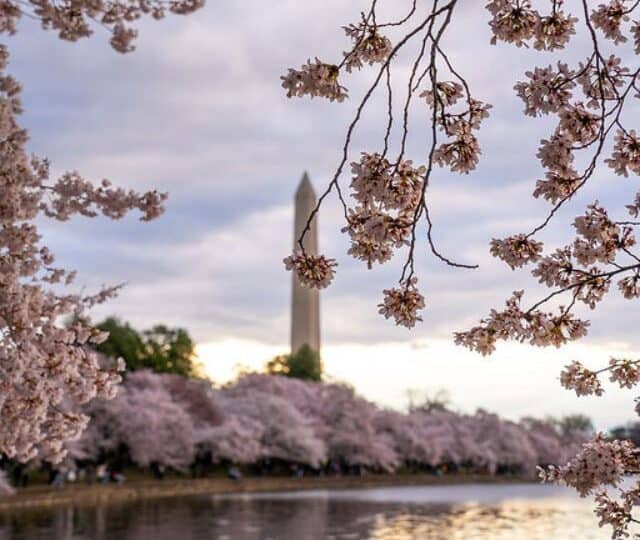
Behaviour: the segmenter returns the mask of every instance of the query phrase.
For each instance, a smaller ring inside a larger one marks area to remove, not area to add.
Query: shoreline
[[[498,476],[467,474],[444,475],[440,477],[428,474],[372,474],[364,476],[308,477],[299,478],[289,477],[250,477],[237,481],[226,478],[147,480],[130,481],[121,485],[81,484],[67,485],[63,487],[37,486],[18,489],[14,495],[0,497],[0,512],[28,509],[39,509],[70,505],[77,506],[94,506],[145,500],[203,495],[228,495],[242,493],[270,493],[334,489],[367,489],[384,487],[438,486],[473,484],[495,484],[536,483],[535,480],[520,476]]]

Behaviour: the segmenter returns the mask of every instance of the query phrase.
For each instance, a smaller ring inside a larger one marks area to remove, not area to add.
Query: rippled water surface
[[[536,485],[510,485],[468,486],[412,487],[341,491],[315,491],[298,493],[181,498],[111,505],[97,508],[65,507],[43,511],[23,511],[0,515],[0,540],[202,540],[206,539],[247,540],[383,539],[402,540],[442,539],[533,540],[572,539],[586,540],[611,538],[607,531],[598,529],[591,504],[560,488]]]

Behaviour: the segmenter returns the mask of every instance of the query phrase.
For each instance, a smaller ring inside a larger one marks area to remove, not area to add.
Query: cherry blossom
[[[438,147],[434,153],[434,160],[441,166],[449,166],[452,172],[458,172],[463,174],[467,174],[476,168],[479,161],[479,156],[481,152],[477,139],[467,126],[460,126],[455,133],[455,138],[452,142],[444,143]]]
[[[575,317],[561,306],[558,314],[546,313],[536,309],[525,311],[520,307],[523,291],[516,291],[506,302],[506,307],[503,311],[492,310],[489,316],[481,321],[481,325],[464,332],[455,332],[454,337],[456,343],[485,355],[493,353],[497,341],[511,339],[537,346],[560,346],[583,337],[586,333],[589,323]]]
[[[629,16],[624,4],[623,0],[612,0],[607,4],[601,4],[593,12],[591,16],[594,26],[600,29],[608,39],[610,39],[616,44],[628,41],[621,30],[621,24],[629,20]]]
[[[300,70],[290,69],[286,75],[282,77],[282,87],[287,90],[287,97],[301,97],[307,95],[314,97],[324,97],[332,101],[343,102],[348,96],[347,89],[338,83],[339,70],[338,66],[325,63],[316,58],[313,64],[310,59]]]
[[[637,20],[633,25],[631,29],[632,34],[634,39],[634,43],[635,47],[634,50],[636,54],[640,54],[640,24]]]
[[[630,441],[608,441],[603,433],[598,433],[592,440],[584,444],[582,449],[577,456],[561,467],[552,466],[540,470],[540,477],[545,481],[553,481],[563,483],[576,489],[581,496],[590,495],[598,486],[616,486],[621,480],[623,475],[628,471],[637,469],[638,465],[637,452]]]
[[[545,115],[554,124],[536,151],[542,170],[533,192],[551,205],[537,227],[492,241],[491,252],[515,269],[530,264],[533,276],[551,291],[536,302],[519,290],[472,329],[456,333],[455,342],[488,355],[500,340],[512,339],[538,346],[560,346],[585,336],[590,323],[574,313],[583,304],[593,308],[605,299],[614,281],[626,299],[637,299],[640,260],[634,251],[637,222],[619,221],[614,211],[594,202],[572,222],[575,237],[546,252],[537,235],[565,214],[559,210],[579,201],[576,195],[592,182],[595,173],[604,163],[612,175],[625,177],[640,170],[637,134],[625,124],[637,98],[639,69],[628,67],[624,44],[640,52],[640,27],[632,16],[639,4],[618,0],[577,3],[580,12],[570,13],[562,1],[491,0],[486,3],[490,42],[533,48],[542,53],[581,44],[580,62],[530,69],[515,87],[529,117]],[[440,166],[464,175],[476,170],[481,154],[478,130],[492,107],[478,99],[447,49],[458,0],[415,5],[403,19],[383,21],[375,0],[357,23],[344,27],[351,46],[337,61],[308,60],[298,69],[291,69],[280,79],[288,97],[321,97],[342,103],[349,95],[341,79],[371,68],[372,75],[347,132],[341,157],[325,193],[337,192],[351,240],[350,254],[371,264],[387,262],[397,250],[407,253],[398,288],[387,288],[380,313],[401,325],[414,326],[425,300],[416,288],[415,254],[426,247],[436,259],[453,267],[474,267],[452,261],[435,245],[429,188]],[[42,243],[36,225],[39,216],[68,220],[72,215],[122,217],[128,210],[140,210],[143,221],[159,216],[165,195],[154,192],[139,194],[111,186],[108,180],[93,186],[73,170],[51,181],[48,160],[27,158],[27,133],[16,122],[21,110],[19,84],[6,74],[7,48],[0,48],[0,129],[3,133],[0,217],[2,221],[0,302],[2,325],[0,384],[0,451],[24,459],[37,455],[60,459],[64,453],[63,440],[80,436],[95,396],[114,397],[122,366],[102,364],[89,347],[105,337],[92,329],[85,310],[116,293],[113,287],[86,297],[51,291],[51,284],[72,284],[74,273],[55,266],[55,258]],[[404,458],[388,427],[375,431],[376,409],[341,386],[296,388],[296,396],[316,396],[327,410],[308,405],[309,420],[281,395],[263,393],[247,403],[239,389],[223,390],[224,400],[234,404],[227,417],[252,419],[243,437],[258,437],[262,425],[277,444],[258,444],[260,455],[292,459],[315,465],[325,457],[390,470]],[[202,6],[200,0],[102,4],[6,3],[0,30],[11,35],[24,13],[71,42],[92,34],[92,20],[109,30],[114,49],[129,52],[137,32],[130,23],[144,15],[160,18],[168,11],[184,15]],[[514,465],[508,449],[523,449],[522,463],[533,464],[538,448],[516,426],[479,413],[474,421],[444,413],[412,418],[410,425],[421,433],[438,432],[433,449],[422,448],[430,463],[474,461],[491,470],[501,464]],[[622,473],[637,471],[636,455],[629,443],[612,442],[599,435],[566,465],[546,470],[545,478],[565,482],[584,494],[617,482]],[[119,403],[159,399],[166,418],[185,423],[184,432],[167,426],[167,433],[183,436],[190,446],[208,445],[213,456],[215,446],[208,436],[222,425],[191,414],[198,407],[170,396],[164,385],[135,386],[135,379]],[[371,147],[352,168],[352,197],[357,203],[351,208],[339,183],[353,152],[355,129],[378,91],[388,107],[379,147]],[[563,383],[580,394],[602,392],[597,376],[607,371],[615,383],[631,388],[637,383],[636,360],[617,359],[601,370],[593,371],[575,362],[562,373]],[[326,287],[334,277],[335,260],[307,254],[302,250],[284,260],[306,286]],[[620,536],[639,497],[632,488],[621,493],[620,501],[597,495],[597,514]],[[414,166],[405,154],[413,146],[409,115],[413,98],[420,96],[428,140],[423,166]],[[163,458],[180,467],[173,447],[167,455],[144,455],[132,434],[128,444],[140,462]],[[297,429],[295,438],[261,416],[261,408]],[[396,69],[396,59],[419,40],[409,69]],[[479,436],[472,422],[499,432],[504,445]],[[640,197],[636,187],[625,208],[634,219],[640,214]],[[396,86],[404,91],[400,115],[392,94]],[[58,321],[71,314],[74,324],[63,328]],[[578,25],[585,40],[574,40]],[[418,234],[418,225],[427,226],[427,235]],[[219,460],[232,452],[217,450]],[[353,433],[358,429],[366,435],[359,440]],[[354,416],[341,410],[349,407],[358,413]],[[277,389],[281,383],[260,383]],[[231,422],[228,433],[238,431]]]
[[[419,208],[423,187],[423,176],[427,170],[424,166],[414,167],[412,160],[403,160],[394,165],[387,159],[377,153],[371,154],[363,153],[359,162],[353,162],[351,166],[353,175],[351,185],[353,198],[359,203],[356,207],[348,209],[348,225],[341,230],[348,233],[351,239],[351,245],[348,253],[358,259],[365,261],[370,269],[374,262],[383,263],[392,258],[394,250],[408,244],[408,239],[413,226],[416,212]]]
[[[208,454],[213,463],[227,461],[232,463],[241,464],[256,463],[262,456],[262,447],[260,443],[264,432],[262,425],[259,421],[233,413],[232,410],[225,414],[224,422],[219,425],[200,430],[196,433],[197,452]],[[220,402],[224,410],[226,408],[224,398]]]
[[[249,397],[241,391],[231,391],[226,393],[226,397],[233,399],[233,403],[229,405],[235,413],[242,418],[246,417],[256,422],[261,427],[260,446],[260,458],[267,459],[278,459],[307,464],[315,468],[325,459],[325,443],[315,435],[311,423],[284,398],[264,393],[257,392]]]
[[[532,240],[522,234],[502,240],[498,239],[493,239],[491,243],[491,253],[494,257],[498,257],[509,265],[513,269],[524,266],[539,259],[543,247],[542,243]]]
[[[274,460],[320,468],[326,467],[329,460],[344,467],[355,467],[378,471],[394,471],[404,466],[417,470],[432,470],[439,467],[462,468],[476,472],[494,473],[500,468],[530,476],[534,476],[536,465],[562,464],[587,438],[582,434],[566,436],[552,422],[528,418],[519,423],[511,422],[484,411],[466,415],[447,410],[413,409],[408,413],[383,409],[358,395],[344,384],[314,382],[256,373],[248,374],[222,388],[213,388],[208,382],[185,379],[178,376],[139,371],[127,376],[115,400],[93,400],[82,408],[91,418],[88,428],[78,440],[66,442],[69,467],[75,461],[101,463],[117,458],[146,469],[155,463],[183,472],[193,464],[258,464]]]
[[[545,256],[539,258],[537,266],[532,271],[532,275],[539,278],[539,282],[551,287],[567,287],[572,283],[572,279],[574,272],[574,265],[572,257],[572,252],[570,247],[565,247]]]
[[[588,62],[586,65],[580,64],[579,69],[580,74],[577,79],[581,86],[584,94],[588,98],[587,105],[592,108],[597,109],[602,107],[602,103],[617,101],[620,95],[619,89],[624,87],[625,83],[625,79],[629,74],[630,69],[622,65],[622,60],[614,55],[610,55],[609,58],[601,58],[599,63]]]
[[[533,10],[529,0],[492,0],[485,6],[494,17],[489,24],[493,33],[492,43],[496,43],[499,40],[509,42],[514,44],[518,47],[525,45],[528,40],[532,38],[535,34],[536,29],[539,25],[539,15],[537,11]]]
[[[575,24],[579,19],[566,14],[559,8],[563,2],[556,2],[553,6],[553,12],[546,16],[541,16],[538,21],[535,31],[534,49],[540,50],[553,51],[559,49],[564,49],[569,42],[572,36],[575,35]]]
[[[354,43],[353,51],[344,52],[346,69],[349,73],[355,69],[360,69],[366,64],[372,65],[376,63],[382,63],[389,57],[392,47],[391,41],[386,37],[380,34],[377,27],[367,25],[366,21],[357,25],[352,24],[343,28],[347,36],[351,38]]]
[[[142,467],[147,467],[153,463],[160,463],[178,470],[186,470],[193,460],[195,448],[195,434],[193,421],[187,411],[172,399],[165,389],[138,389],[132,391],[125,387],[122,392],[122,408],[118,416],[127,424],[122,441],[127,446],[132,460]]]
[[[612,358],[609,363],[610,377],[610,382],[618,383],[621,388],[632,388],[640,382],[640,371],[638,368],[638,362],[630,360]]]
[[[634,202],[633,200],[632,204],[626,206],[627,209],[630,215],[635,218],[639,216],[640,214],[640,192],[638,192],[635,197]]]
[[[557,173],[562,174],[570,168],[574,159],[574,155],[572,149],[572,141],[562,132],[557,131],[548,139],[542,139],[537,155],[543,167]]]
[[[561,383],[566,389],[575,390],[577,396],[589,395],[593,394],[598,395],[602,395],[603,391],[601,384],[596,373],[586,368],[579,361],[573,361],[571,364],[566,366],[560,377]]]
[[[572,196],[581,185],[582,179],[575,170],[571,166],[564,168],[561,172],[551,171],[546,171],[546,180],[538,180],[533,195],[535,198],[541,197],[553,204],[555,204]]]
[[[601,122],[601,118],[596,114],[592,113],[586,109],[583,103],[576,103],[576,104],[565,107],[559,111],[559,123],[558,128],[563,134],[567,138],[574,144],[585,145],[590,143],[595,140],[599,133]]]
[[[433,108],[434,106],[438,109],[449,107],[455,104],[464,97],[464,89],[462,85],[455,81],[440,81],[435,84],[435,92],[432,90],[426,90],[419,96],[425,98],[428,105]]]
[[[640,139],[637,138],[635,130],[631,130],[627,133],[620,130],[616,133],[615,140],[614,150],[610,159],[604,161],[618,174],[628,177],[630,171],[637,175],[640,175]]]
[[[424,298],[419,292],[416,286],[417,278],[413,278],[399,285],[401,287],[384,290],[384,300],[382,304],[379,304],[379,312],[386,318],[393,317],[398,325],[404,326],[408,328],[412,328],[416,322],[422,320],[417,313],[425,307],[425,302]]]
[[[153,463],[184,471],[190,466],[197,452],[199,443],[222,422],[222,412],[219,401],[210,384],[204,381],[186,379],[176,375],[158,374],[143,370],[128,374],[115,399],[109,400],[95,400],[84,406],[83,412],[91,418],[88,428],[78,440],[66,444],[71,458],[98,462],[115,453],[122,448],[126,448],[129,458],[140,467],[148,467]]]
[[[618,283],[618,287],[626,299],[631,299],[640,298],[640,273],[637,272],[634,274],[621,279]]]
[[[572,94],[571,90],[577,85],[573,80],[576,74],[570,70],[566,64],[558,62],[556,71],[550,64],[547,68],[535,68],[533,72],[529,71],[525,73],[529,81],[517,83],[514,88],[519,96],[525,103],[525,114],[531,116],[544,115],[558,112],[568,104]]]
[[[337,266],[334,259],[328,259],[322,255],[318,256],[309,254],[296,253],[286,258],[283,261],[287,270],[294,270],[301,284],[304,286],[321,289],[327,287],[333,279],[334,273],[333,267]]]
[[[73,4],[62,4],[49,1],[29,1],[25,2],[8,2],[3,7],[3,16],[0,31],[9,34],[14,34],[17,30],[17,22],[24,15],[39,20],[43,29],[56,31],[61,39],[73,42],[93,35],[93,25],[97,24],[111,32],[110,44],[117,52],[126,53],[134,50],[133,41],[137,36],[137,31],[131,26],[132,22],[148,15],[155,19],[163,19],[167,12],[182,15],[191,13],[204,6],[201,0],[178,0],[168,3],[162,0],[121,2],[105,2],[101,0],[90,2],[81,1]]]
[[[603,490],[598,492],[594,498],[596,505],[595,513],[600,519],[599,526],[608,525],[612,526],[614,532],[612,538],[625,538],[629,536],[627,532],[628,525],[633,521],[631,512],[633,504],[633,500],[623,500],[621,503],[615,500],[605,491]]]

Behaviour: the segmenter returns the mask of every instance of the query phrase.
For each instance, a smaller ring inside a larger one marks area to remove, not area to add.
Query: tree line
[[[587,434],[581,429],[562,430],[554,421],[529,418],[514,423],[482,410],[470,415],[442,408],[416,408],[406,413],[382,408],[358,395],[346,384],[317,382],[260,373],[247,374],[227,386],[215,388],[207,381],[173,374],[155,373],[145,369],[129,373],[114,400],[93,400],[84,410],[92,419],[81,438],[68,444],[69,460],[78,465],[106,463],[119,468],[134,466],[145,468],[164,467],[203,475],[220,465],[242,465],[255,472],[273,472],[295,466],[318,472],[351,472],[358,471],[391,472],[400,470],[441,472],[514,473],[533,476],[537,465],[562,463],[578,449]]]
[[[121,356],[127,364],[123,383],[114,399],[95,399],[83,406],[82,412],[90,417],[88,427],[79,439],[67,443],[66,469],[83,468],[105,464],[117,471],[132,467],[155,471],[167,469],[204,476],[232,464],[255,474],[290,472],[291,468],[317,473],[392,472],[399,471],[443,473],[449,472],[506,473],[533,476],[536,466],[562,463],[572,456],[593,430],[588,418],[576,415],[559,420],[526,418],[516,423],[482,410],[470,415],[452,411],[447,394],[411,396],[407,413],[382,408],[360,396],[347,384],[322,382],[322,364],[318,354],[305,345],[296,354],[277,356],[266,364],[263,373],[244,373],[234,382],[218,388],[201,376],[192,340],[186,330],[159,325],[139,332],[129,324],[110,317],[97,326],[111,335],[96,347],[106,365]]]

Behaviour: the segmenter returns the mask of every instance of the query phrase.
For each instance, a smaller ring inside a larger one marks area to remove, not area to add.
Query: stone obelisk
[[[292,294],[291,329],[291,351],[293,355],[305,344],[315,351],[320,353],[320,327],[319,304],[319,293],[317,289],[301,286],[294,272],[293,274]],[[307,173],[305,171],[295,195],[294,239],[294,250],[299,249],[298,240],[308,221],[309,217],[317,202],[317,198]],[[317,226],[317,213],[303,241],[304,248],[306,253],[316,255],[318,251]]]

